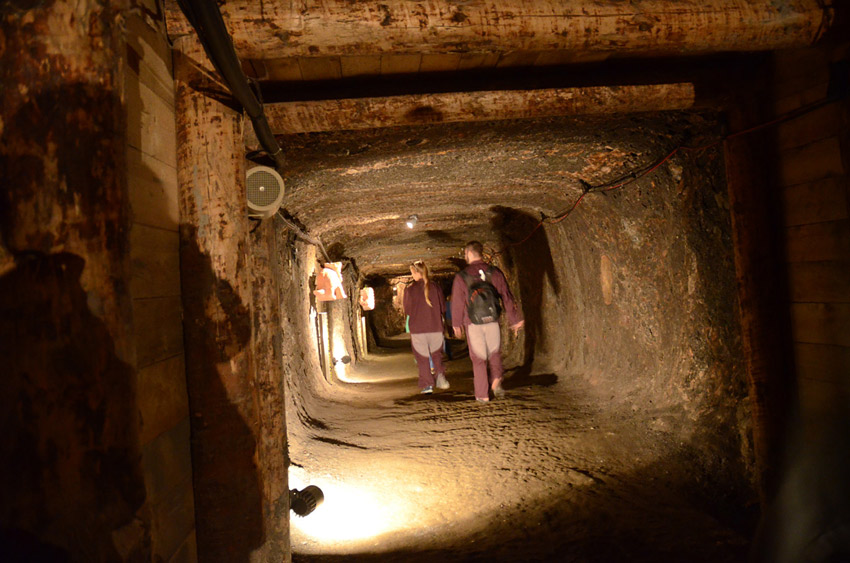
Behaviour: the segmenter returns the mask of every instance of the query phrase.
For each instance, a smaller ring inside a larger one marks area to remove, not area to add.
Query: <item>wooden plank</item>
[[[299,81],[303,79],[301,67],[297,58],[291,57],[287,58],[280,58],[268,59],[263,61],[267,75],[267,79],[271,81],[281,81],[285,82],[294,81]]]
[[[790,227],[786,228],[786,258],[789,262],[834,261],[845,261],[850,260],[850,221],[844,220],[825,222]]]
[[[127,144],[169,165],[176,166],[176,144],[175,111],[173,105],[158,95],[144,83],[138,82],[138,88],[129,87],[125,93],[126,99],[128,120],[127,125]]]
[[[185,360],[183,354],[148,365],[138,371],[138,402],[141,418],[140,443],[145,445],[189,415],[186,385]]]
[[[824,381],[843,384],[850,383],[850,347],[803,343],[794,343],[796,373],[798,378]]]
[[[494,52],[492,53],[486,53],[484,59],[479,66],[482,68],[491,68],[496,67],[501,57],[501,53]]]
[[[189,446],[190,436],[190,422],[188,417],[184,417],[171,427],[142,448],[143,461],[149,477],[146,481],[146,487],[149,501],[153,503],[159,503],[168,498],[174,490],[183,488],[187,485],[191,488],[192,465]]]
[[[177,200],[177,175],[176,168],[146,154],[132,147],[127,147],[128,184],[133,220],[137,223],[176,231],[179,223]]]
[[[791,148],[799,147],[831,137],[838,136],[842,128],[846,129],[848,121],[846,104],[836,102],[827,105],[799,118],[787,121],[776,126],[777,148],[781,151]]]
[[[168,296],[176,296],[180,294],[179,255],[179,237],[176,231],[156,228],[134,223],[131,229],[131,262],[132,274],[130,288],[133,299]]]
[[[821,436],[824,430],[834,425],[836,421],[845,420],[850,404],[850,381],[831,382],[801,378],[798,383],[802,422],[814,439]]]
[[[850,262],[844,262],[804,262],[789,264],[789,285],[792,302],[799,302],[850,303]]]
[[[150,20],[143,17],[139,12],[129,12],[125,21],[128,56],[126,63],[129,70],[137,75],[141,81],[166,100],[173,106],[174,89],[173,82],[171,51],[164,33],[152,26]]]
[[[792,303],[791,308],[793,338],[795,342],[803,343],[822,344],[850,347],[850,304],[844,303]]]
[[[197,548],[197,543],[195,530],[193,529],[181,545],[177,552],[167,563],[198,563]]]
[[[419,71],[421,59],[421,55],[417,54],[385,54],[381,56],[381,74],[385,75],[392,74],[406,74],[415,73]]]
[[[172,496],[160,503],[152,505],[153,520],[163,522],[152,545],[156,560],[171,561],[187,556],[189,552],[183,552],[187,539],[194,539],[195,522],[194,517],[194,499],[190,482],[185,487],[175,490]],[[198,561],[197,556],[190,562],[195,563]],[[189,545],[190,549],[195,545]]]
[[[546,117],[550,116],[687,109],[694,103],[694,86],[689,83],[673,84],[507,91],[430,94],[388,97],[279,103],[266,105],[266,114],[272,130],[277,134],[399,126],[441,122],[477,121]],[[250,126],[246,131],[246,146],[252,146],[257,141]]]
[[[145,299],[137,299],[133,301],[133,311],[136,336],[137,368],[140,369],[159,361],[170,358],[183,353],[183,341],[181,300],[179,296]]]
[[[299,57],[298,61],[301,71],[302,78],[307,81],[322,80],[332,80],[341,78],[341,65],[339,57]]]
[[[229,0],[220,7],[238,54],[245,59],[314,55],[323,56],[388,53],[407,54],[413,53],[537,51],[617,51],[676,55],[722,51],[758,51],[810,45],[824,32],[824,10],[816,0],[797,0],[778,9],[771,0],[707,0],[689,3],[686,9],[671,9],[667,0],[643,0],[637,3],[618,0],[536,0],[503,0],[496,4],[489,2],[399,2],[376,3],[329,0],[303,6],[284,2],[257,2],[253,0]],[[167,0],[166,13],[169,33],[173,39],[194,33],[174,0]]]
[[[808,183],[800,184],[786,188],[782,192],[782,196],[785,226],[790,226],[840,220],[850,217],[848,213],[848,189],[850,178],[846,176],[834,176]]]
[[[482,67],[489,58],[490,53],[463,53],[458,65],[458,70],[464,70]]]
[[[594,52],[578,51],[546,51],[540,53],[534,63],[534,66],[542,66],[563,65],[596,62],[600,62],[609,58],[611,53],[603,51]]]
[[[568,51],[545,51],[540,53],[539,53],[534,62],[534,66],[547,66],[569,64],[573,63],[576,54]]]
[[[187,416],[142,448],[142,461],[146,476],[147,502],[152,512],[154,530],[153,553],[162,560],[168,560],[177,552],[185,539],[194,527],[194,517],[192,483],[192,462],[190,454],[190,426]]]
[[[431,53],[422,54],[420,65],[420,72],[434,72],[453,71],[458,68],[462,55],[457,53],[437,54]]]
[[[828,91],[828,82],[823,82],[813,85],[801,91],[778,98],[774,103],[774,114],[779,115],[793,111],[805,105],[814,103],[825,99]]]
[[[262,61],[246,59],[240,61],[243,73],[249,78],[252,78],[258,80],[267,80],[267,76],[265,66]]]
[[[772,67],[774,88],[779,96],[799,91],[814,83],[829,81],[829,61],[822,48],[818,47],[806,47],[804,48],[779,50],[774,53]]]
[[[837,137],[830,138],[815,142],[802,147],[787,150],[780,153],[778,176],[779,186],[786,187],[822,179],[831,176],[840,176],[845,174],[842,158],[840,143]]]
[[[516,50],[503,53],[500,58],[496,66],[500,67],[533,66],[541,52],[536,51]]]
[[[381,74],[381,55],[365,55],[363,56],[344,56],[340,57],[341,65],[341,73],[343,78],[367,75],[376,76]]]
[[[124,88],[125,92],[125,100],[130,89],[139,89],[139,83],[143,83],[157,95],[167,104],[173,108],[174,98],[173,84],[169,75],[167,83],[154,75],[149,68],[140,62],[133,66],[132,61],[138,56],[128,45],[127,54],[124,67],[125,71],[124,76],[125,84]],[[129,94],[137,97],[137,94]]]

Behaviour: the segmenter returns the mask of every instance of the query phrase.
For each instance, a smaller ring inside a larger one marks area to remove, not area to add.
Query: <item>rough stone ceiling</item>
[[[288,161],[286,210],[333,250],[334,258],[345,256],[354,260],[362,273],[392,275],[406,272],[409,262],[422,258],[438,271],[451,269],[463,243],[476,237],[494,250],[506,239],[522,238],[524,232],[504,232],[505,216],[519,212],[537,219],[561,212],[581,194],[581,181],[599,185],[653,160],[680,142],[692,121],[703,121],[698,115],[667,114],[598,118],[561,118],[458,124],[286,136],[282,138]],[[418,214],[419,222],[413,230],[405,228],[404,221],[410,214]],[[592,212],[593,198],[605,196],[595,194],[584,202],[582,212]]]

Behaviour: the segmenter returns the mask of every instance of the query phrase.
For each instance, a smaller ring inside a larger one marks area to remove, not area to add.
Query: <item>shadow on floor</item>
[[[474,399],[474,395],[470,393],[451,391],[438,391],[432,394],[418,394],[408,397],[398,399],[393,403],[397,405],[412,404],[424,401],[428,401],[445,403],[464,402],[468,402]]]
[[[526,387],[547,387],[555,385],[558,381],[558,377],[555,373],[531,374],[531,366],[522,366],[513,370],[506,371],[503,386],[507,390],[511,390]]]
[[[380,338],[377,343],[379,349],[389,349],[393,350],[402,349],[410,349],[411,344],[409,334],[404,333],[385,338]]]

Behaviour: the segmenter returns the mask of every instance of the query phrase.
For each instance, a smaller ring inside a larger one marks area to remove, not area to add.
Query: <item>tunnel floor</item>
[[[354,383],[336,383],[330,399],[314,415],[308,438],[291,443],[290,487],[318,484],[325,492],[326,502],[307,518],[292,517],[293,561],[542,561],[719,562],[746,561],[750,531],[740,524],[740,517],[692,490],[693,480],[672,427],[678,423],[673,413],[636,411],[607,407],[575,376],[507,370],[505,399],[483,405],[474,402],[469,358],[447,362],[451,389],[420,396],[416,387],[416,368],[407,343],[397,341],[394,348],[382,348],[341,375]]]

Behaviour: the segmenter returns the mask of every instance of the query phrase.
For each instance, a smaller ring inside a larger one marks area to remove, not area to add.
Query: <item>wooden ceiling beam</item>
[[[628,54],[677,55],[730,51],[754,51],[803,46],[813,43],[831,23],[831,8],[821,0],[691,0],[637,0],[629,2],[618,0],[516,0],[453,2],[447,0],[418,2],[388,0],[381,2],[353,2],[349,0],[317,0],[310,2],[228,0],[220,7],[240,58],[267,59],[297,56],[326,56],[382,54],[498,53],[505,55],[519,51],[569,51],[574,53],[605,52]],[[194,32],[174,0],[166,0],[167,29],[172,39]]]
[[[343,130],[354,130],[439,123],[506,120],[581,115],[627,113],[690,109],[694,105],[695,93],[693,83],[675,83],[647,85],[603,86],[523,90],[442,93],[349,99],[289,102],[266,104],[265,111],[273,133],[277,135]],[[255,148],[259,145],[249,123],[246,119],[245,138],[247,147]]]

